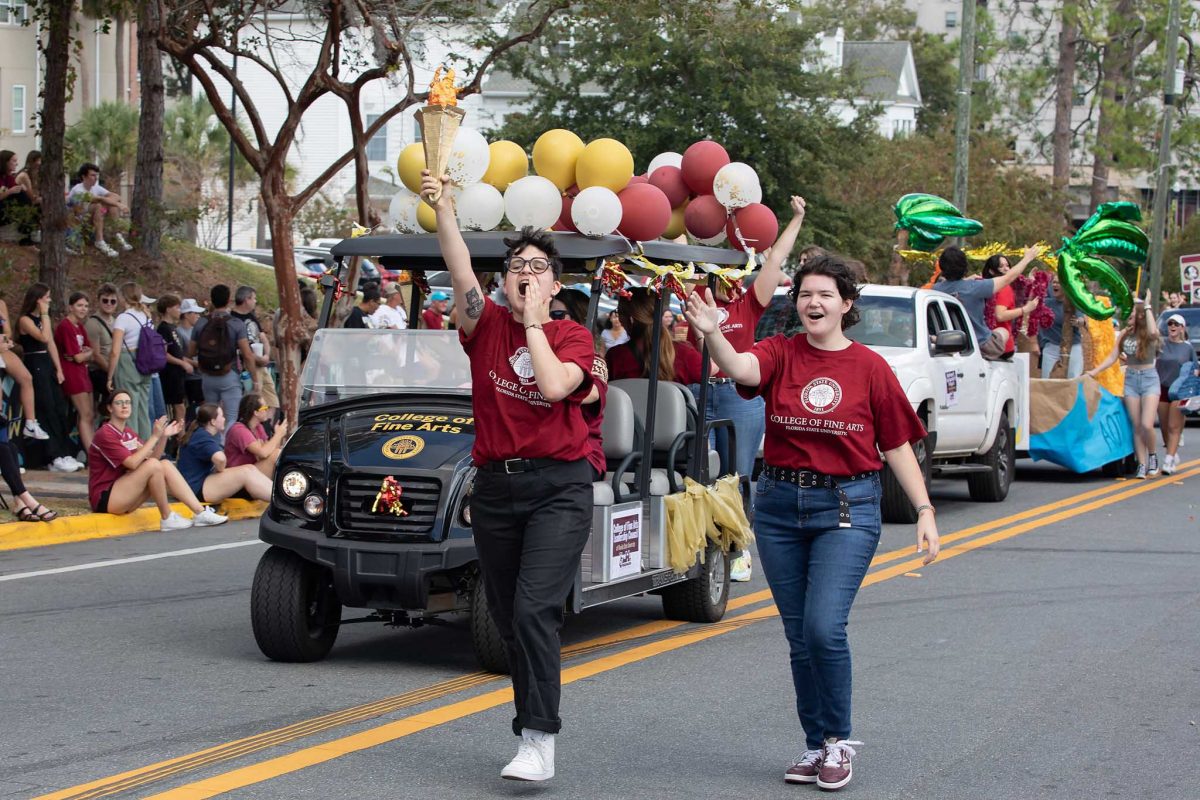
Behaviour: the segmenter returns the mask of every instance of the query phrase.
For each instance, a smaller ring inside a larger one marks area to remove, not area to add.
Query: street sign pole
[[[1180,31],[1180,0],[1170,0],[1169,4],[1163,91],[1163,104],[1156,186],[1153,198],[1152,228],[1148,262],[1149,268],[1151,302],[1158,309],[1160,299],[1164,238],[1169,206],[1171,159],[1170,139],[1176,104],[1176,64]]]

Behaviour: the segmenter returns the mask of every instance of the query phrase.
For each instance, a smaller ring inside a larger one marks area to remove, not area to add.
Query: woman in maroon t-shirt
[[[421,194],[435,208],[440,248],[452,279],[460,340],[470,360],[476,433],[471,456],[477,470],[470,498],[474,536],[488,609],[506,645],[512,674],[516,715],[511,728],[521,739],[517,755],[500,773],[507,779],[541,781],[554,776],[554,737],[560,729],[560,642],[563,608],[579,568],[580,556],[590,533],[593,494],[588,427],[580,405],[593,389],[594,344],[587,330],[571,320],[553,320],[550,314],[550,299],[561,290],[562,263],[549,233],[526,227],[508,239],[503,287],[510,307],[506,309],[486,299],[472,267],[470,253],[458,228],[448,175],[436,180],[425,170]]]
[[[888,364],[880,355],[846,337],[843,330],[858,321],[854,301],[859,296],[848,266],[836,256],[820,256],[806,263],[797,274],[792,296],[807,333],[767,338],[745,353],[737,353],[721,333],[717,306],[692,294],[686,316],[708,345],[712,357],[737,384],[743,396],[764,396],[767,419],[763,472],[756,486],[755,529],[760,557],[789,641],[798,712],[808,748],[785,772],[785,780],[836,790],[850,781],[853,750],[850,735],[851,677],[850,654],[845,631],[850,607],[875,552],[880,534],[880,451],[918,512],[917,551],[928,546],[927,564],[937,556],[939,544],[934,514],[912,446],[926,434]]]
[[[629,337],[627,342],[611,348],[605,354],[610,380],[648,377],[656,296],[649,288],[631,288],[629,297],[623,297],[618,301],[617,314]],[[675,342],[665,330],[659,345],[658,376],[660,380],[668,380],[687,385],[698,384],[702,378],[702,361],[700,353],[691,345],[685,342]]]
[[[75,292],[70,295],[68,303],[68,315],[61,320],[55,328],[54,337],[58,349],[63,376],[62,389],[76,409],[78,416],[78,430],[82,446],[86,453],[90,447],[95,428],[93,402],[93,389],[87,366],[92,361],[93,351],[84,325],[89,313],[89,299],[85,293]]]

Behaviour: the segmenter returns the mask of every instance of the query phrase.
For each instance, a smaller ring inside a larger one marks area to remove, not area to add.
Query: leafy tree
[[[906,38],[915,28],[917,15],[904,0],[812,0],[803,4],[801,12],[805,26],[819,31],[830,32],[841,27],[847,41],[872,41]]]
[[[350,236],[352,230],[353,212],[340,203],[330,199],[323,194],[318,194],[297,213],[296,220],[296,227],[302,238],[307,241],[319,238],[345,238]]]
[[[958,75],[958,47],[956,42],[948,42],[944,34],[933,34],[921,31],[914,31],[906,35],[913,48],[914,61],[923,104],[917,113],[917,132],[923,134],[932,134],[951,127],[956,107],[956,98]]]
[[[84,111],[79,121],[66,130],[65,144],[69,152],[78,159],[92,161],[100,167],[104,183],[117,191],[133,165],[137,151],[137,135],[139,123],[139,114],[137,109],[124,103],[107,101]],[[69,165],[72,170],[77,168],[78,164]]]

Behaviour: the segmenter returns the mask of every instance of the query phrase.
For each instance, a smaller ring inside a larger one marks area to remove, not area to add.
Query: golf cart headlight
[[[320,516],[324,509],[324,499],[318,494],[310,494],[304,499],[303,506],[305,513],[311,517],[316,518]]]
[[[464,498],[460,508],[460,517],[465,526],[471,527],[472,523],[471,518],[471,514],[469,498]]]
[[[309,483],[307,478],[304,473],[298,470],[293,470],[286,473],[283,477],[280,483],[281,488],[286,497],[293,500],[299,500],[305,493],[308,489]]]

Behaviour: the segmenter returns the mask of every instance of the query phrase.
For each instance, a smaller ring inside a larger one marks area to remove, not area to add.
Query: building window
[[[386,161],[388,157],[387,154],[387,124],[385,123],[375,135],[368,141],[366,149],[367,161]],[[378,114],[366,114],[366,125],[368,128],[372,125],[382,116]]]
[[[13,134],[24,134],[26,131],[26,87],[22,85],[15,85],[12,87],[11,120],[11,130]]]
[[[908,119],[897,119],[892,121],[892,138],[903,138],[909,136],[913,131],[913,121]]]
[[[26,0],[0,0],[0,24],[17,25],[22,25],[26,23],[28,19],[28,10]]]
[[[958,11],[947,11],[945,14],[945,27],[948,29],[953,29],[958,27]]]
[[[423,141],[423,135],[420,123],[414,117],[413,124],[414,133],[413,140],[415,144]]]

